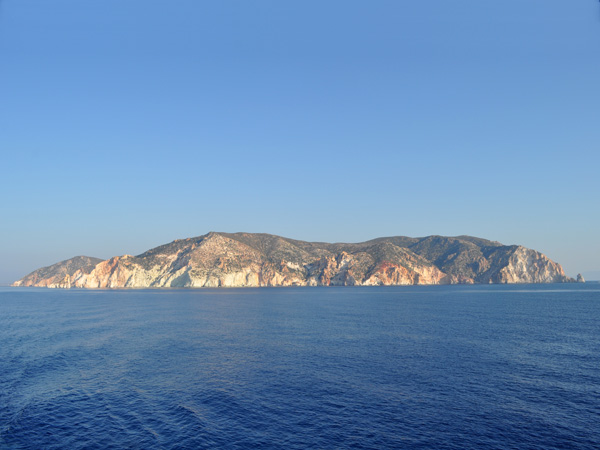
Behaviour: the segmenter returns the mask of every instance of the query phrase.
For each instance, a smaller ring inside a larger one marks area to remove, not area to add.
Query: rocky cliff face
[[[15,286],[73,287],[90,288],[203,287],[313,286],[446,284],[469,283],[537,283],[574,281],[564,275],[562,267],[538,252],[519,246],[504,246],[496,242],[465,236],[454,238],[435,236],[420,239],[401,237],[381,238],[357,244],[336,244],[304,242],[266,234],[234,233],[210,233],[204,236],[176,241],[150,250],[138,256],[124,255],[104,261],[95,258],[77,257],[37,271],[16,282]]]
[[[542,254],[533,250],[525,248],[521,246],[515,246],[517,247],[501,257],[502,264],[487,272],[486,276],[481,280],[491,283],[546,283],[574,281],[565,276],[563,269],[560,265],[552,261]]]
[[[70,278],[74,273],[80,273],[84,274],[92,271],[96,265],[102,262],[102,259],[84,256],[77,256],[68,260],[62,261],[51,266],[41,268],[35,271],[14,283],[13,286],[26,286],[49,287],[63,287],[67,288],[71,287]]]

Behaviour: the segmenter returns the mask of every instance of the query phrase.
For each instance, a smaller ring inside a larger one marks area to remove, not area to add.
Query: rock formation
[[[284,286],[352,286],[481,283],[542,283],[575,281],[565,276],[562,267],[539,252],[519,246],[505,246],[499,243],[469,236],[450,237],[434,236],[423,238],[396,237],[380,238],[357,244],[304,242],[267,234],[211,232],[204,236],[174,241],[136,256],[127,255],[114,257],[104,261],[96,258],[78,257],[38,270],[15,282],[13,286],[37,286],[67,288],[130,288]]]
[[[96,265],[102,262],[102,259],[84,256],[76,256],[76,257],[60,262],[50,266],[38,269],[13,284],[13,286],[59,287],[63,287],[67,288],[71,287],[70,282],[71,276],[76,273],[86,274],[92,271]]]
[[[576,281],[579,283],[585,283],[585,280],[581,273],[577,274]]]

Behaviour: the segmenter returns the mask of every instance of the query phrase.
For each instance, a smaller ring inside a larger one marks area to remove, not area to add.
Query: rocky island
[[[537,251],[517,245],[503,245],[497,242],[469,236],[448,237],[430,236],[422,238],[399,237],[383,237],[360,243],[334,243],[306,242],[268,234],[211,232],[202,236],[174,241],[147,251],[137,256],[126,255],[113,257],[107,260],[83,256],[79,256],[36,270],[12,285],[57,288],[127,288],[309,286],[354,286],[436,284],[512,283],[551,283],[576,281],[565,275],[562,267]]]

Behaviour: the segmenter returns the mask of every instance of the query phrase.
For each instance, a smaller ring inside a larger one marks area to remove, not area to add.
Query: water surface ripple
[[[0,449],[217,449],[600,449],[600,285],[382,287],[378,288],[309,288],[91,291],[0,288]]]

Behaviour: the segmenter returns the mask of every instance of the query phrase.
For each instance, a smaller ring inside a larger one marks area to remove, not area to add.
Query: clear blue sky
[[[303,1],[0,0],[0,146],[1,158],[0,283],[8,283],[41,266],[81,254],[104,258],[125,253],[136,254],[163,243],[212,231],[267,232],[305,240],[356,242],[382,236],[471,235],[534,248],[563,264],[568,274],[600,272],[600,4],[594,0],[483,0]]]

